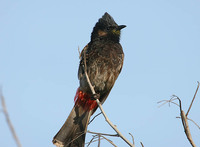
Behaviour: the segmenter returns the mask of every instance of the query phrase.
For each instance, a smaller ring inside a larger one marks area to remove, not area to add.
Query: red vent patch
[[[91,94],[89,94],[85,93],[78,88],[74,99],[75,103],[75,105],[77,105],[81,106],[86,110],[91,110],[97,107],[97,105],[96,100],[92,100],[91,98]]]

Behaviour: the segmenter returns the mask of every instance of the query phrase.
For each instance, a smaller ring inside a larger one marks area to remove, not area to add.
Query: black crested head
[[[102,17],[103,18],[100,18],[93,29],[93,31],[91,35],[91,41],[100,40],[110,40],[115,42],[119,42],[120,36],[120,30],[125,27],[127,26],[123,25],[118,25],[110,15],[106,12]]]
[[[111,16],[106,12],[102,17],[102,19],[101,17],[96,25],[101,24],[99,25],[110,26],[119,26],[117,24]]]

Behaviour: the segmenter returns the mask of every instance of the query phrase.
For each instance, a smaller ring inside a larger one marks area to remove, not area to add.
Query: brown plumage
[[[124,25],[117,25],[111,16],[106,12],[99,20],[96,24],[91,35],[91,40],[81,53],[81,60],[79,65],[78,76],[80,84],[75,97],[75,104],[71,112],[63,126],[55,136],[53,140],[53,143],[58,146],[67,147],[84,147],[85,139],[85,134],[87,130],[87,126],[90,118],[92,114],[96,111],[97,107],[96,101],[92,99],[92,93],[85,76],[84,57],[84,51],[85,53],[87,69],[87,73],[91,82],[94,87],[96,93],[100,95],[99,100],[103,104],[110,92],[118,76],[122,69],[124,56],[122,48],[119,42],[120,38],[120,30],[126,26]]]

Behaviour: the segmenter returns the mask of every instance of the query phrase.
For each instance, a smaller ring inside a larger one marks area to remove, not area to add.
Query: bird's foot
[[[97,94],[93,94],[91,97],[92,100],[95,100],[100,98],[100,94],[96,93]]]

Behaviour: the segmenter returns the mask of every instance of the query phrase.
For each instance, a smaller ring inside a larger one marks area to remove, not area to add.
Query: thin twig
[[[191,108],[197,93],[199,88],[199,84],[200,84],[197,80],[198,86],[197,84],[197,89],[196,90],[193,98],[190,105],[186,114],[187,117],[188,115],[188,114]]]
[[[6,118],[6,120],[12,134],[17,146],[19,147],[23,147],[22,146],[19,140],[14,128],[9,117],[9,116],[5,102],[4,97],[2,93],[2,89],[0,87],[0,95],[2,104],[3,112]]]
[[[97,139],[98,137],[98,135],[96,135],[93,137],[94,139],[91,143],[89,142],[85,143],[85,145],[90,143],[90,144],[98,141],[99,139]],[[104,138],[100,138],[100,141],[101,140],[105,139]],[[88,146],[87,145],[87,147],[88,147]]]
[[[141,142],[140,141],[141,146],[144,147],[143,143]]]
[[[101,114],[103,113],[101,112],[99,113],[92,118],[88,124],[89,125],[95,118]]]
[[[133,144],[135,144],[133,135],[130,133],[129,133],[132,138]]]
[[[186,118],[192,122],[200,129],[200,127],[196,122],[191,119],[188,118]]]
[[[102,137],[115,147],[117,147],[113,142],[104,136],[102,136]]]
[[[92,142],[94,140],[95,136],[93,136],[93,137],[88,144],[87,147],[89,147],[89,146]],[[87,144],[87,143],[86,142],[86,144]]]
[[[98,106],[100,109],[104,117],[107,122],[115,131],[119,136],[121,138],[130,146],[133,147],[135,147],[135,145],[133,145],[130,141],[125,138],[117,128],[117,127],[113,125],[111,121],[110,121],[105,113],[99,100],[100,99],[96,99],[96,101],[98,105]],[[86,57],[85,48],[83,49],[84,55],[84,62],[85,70],[85,74],[88,84],[89,85],[93,95],[96,95],[96,93],[93,86],[92,85],[88,76],[87,72]]]
[[[177,105],[178,107],[180,106],[176,103],[172,101],[176,100],[176,98],[174,98],[174,94],[170,100],[163,100],[156,103],[163,103],[157,107],[160,107],[166,104],[167,103],[168,103],[170,107],[170,103]]]
[[[193,120],[187,117],[187,120],[190,120],[192,122],[200,129],[200,126]],[[178,118],[182,118],[180,117],[175,117]]]
[[[93,134],[99,135],[110,136],[115,137],[119,137],[119,135],[117,134],[111,134],[101,133],[93,132],[88,130],[87,132]]]
[[[192,138],[189,127],[187,119],[187,115],[186,117],[184,110],[183,112],[182,107],[181,101],[179,97],[175,95],[173,95],[173,98],[176,98],[173,100],[177,99],[179,102],[180,114],[182,123],[184,130],[185,133],[188,140],[192,146],[192,147],[196,147],[196,146]]]
[[[81,54],[79,46],[78,47],[79,59],[81,59]]]
[[[76,137],[66,144],[66,147],[68,145],[78,138],[85,134],[85,132],[80,132],[80,134]],[[55,143],[54,145],[59,146],[60,144]]]
[[[182,123],[184,128],[184,130],[186,135],[190,143],[193,147],[197,147],[196,146],[192,138],[189,127],[188,123],[187,118],[184,111],[182,109],[181,114]]]
[[[101,135],[98,135],[98,147],[100,147],[100,142],[101,138],[100,140]]]

